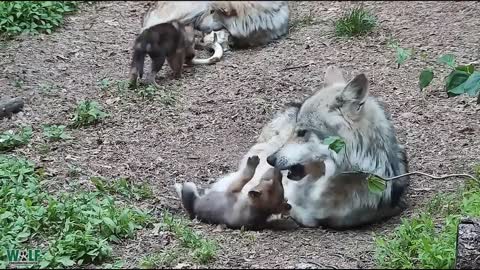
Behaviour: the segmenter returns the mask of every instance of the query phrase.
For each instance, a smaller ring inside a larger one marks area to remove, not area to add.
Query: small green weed
[[[298,29],[316,24],[315,18],[312,14],[312,11],[310,11],[308,15],[301,17],[291,22],[289,31],[294,31]]]
[[[394,49],[396,53],[396,58],[397,68],[398,68],[407,60],[412,56],[413,52],[413,50],[411,49],[405,49],[399,46],[397,42],[393,42],[389,44],[389,47]]]
[[[74,116],[72,120],[73,122],[72,126],[77,127],[86,126],[98,123],[100,121],[104,118],[108,116],[108,114],[102,111],[102,109],[99,104],[95,101],[90,101],[86,100],[88,101],[83,101],[78,104],[75,110]]]
[[[376,236],[376,256],[377,265],[382,268],[386,268],[445,269],[449,269],[453,268],[455,258],[457,229],[461,216],[465,216],[480,217],[480,187],[477,181],[471,181],[466,184],[462,191],[455,194],[447,195],[442,194],[434,197],[431,202],[427,205],[425,213],[422,214],[409,220],[403,218],[401,224],[391,236]],[[443,221],[440,225],[435,223],[439,218]],[[476,178],[480,178],[480,174],[477,174]]]
[[[121,178],[111,183],[101,178],[97,177],[93,177],[91,180],[99,191],[106,192],[113,194],[117,193],[122,195],[130,199],[135,198],[136,200],[153,198],[153,192],[150,186],[146,184],[136,185],[138,184],[132,184],[130,180],[125,178]]]
[[[0,134],[0,152],[4,152],[12,150],[17,147],[25,145],[29,143],[32,137],[32,128],[29,126],[25,126],[27,127],[22,127],[21,129],[18,133],[12,130],[9,130],[4,132]]]
[[[76,10],[78,3],[75,1],[0,1],[0,33],[11,37],[23,33],[37,34],[38,33],[47,33],[49,34],[63,23],[64,16]]]
[[[335,32],[337,36],[348,37],[364,35],[372,31],[377,24],[376,17],[372,15],[370,11],[366,10],[362,7],[356,7],[351,10],[347,12],[340,18],[335,22]]]
[[[72,137],[65,132],[65,130],[66,126],[62,125],[53,125],[47,126],[49,125],[43,125],[43,133],[46,138],[47,138],[51,141],[55,141],[72,139],[74,137]]]
[[[210,240],[204,239],[190,228],[188,227],[186,223],[183,219],[175,218],[168,212],[163,212],[163,224],[165,224],[167,229],[175,234],[176,238],[178,238],[181,242],[183,247],[193,250],[193,256],[195,260],[203,264],[213,260],[218,247],[216,243]]]
[[[122,238],[131,238],[137,230],[151,223],[152,219],[148,214],[136,209],[122,207],[111,197],[100,193],[90,192],[63,193],[56,195],[50,194],[43,190],[42,185],[44,174],[42,169],[36,170],[33,163],[24,159],[0,155],[0,249],[15,249],[24,248],[32,245],[44,247],[39,267],[44,268],[67,267],[105,261],[111,257],[112,251],[109,242],[117,242]],[[0,253],[0,268],[6,268],[6,253]]]
[[[110,80],[105,78],[98,82],[98,86],[99,85],[101,90],[104,91],[108,90],[108,89],[112,84]]]

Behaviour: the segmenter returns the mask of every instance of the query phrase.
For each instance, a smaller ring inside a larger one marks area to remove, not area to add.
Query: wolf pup
[[[285,201],[282,182],[282,173],[278,170],[272,168],[273,176],[267,172],[264,176],[260,183],[247,192],[247,196],[242,191],[243,187],[253,178],[256,168],[260,161],[258,156],[253,156],[248,158],[246,166],[234,181],[232,181],[225,191],[211,190],[200,196],[194,183],[188,182],[184,183],[183,188],[180,184],[176,184],[177,191],[181,197],[182,202],[191,219],[196,218],[201,221],[212,224],[224,224],[230,228],[237,229],[243,227],[247,229],[261,229],[267,227],[267,220],[271,215],[286,213],[290,210],[291,206]]]
[[[177,21],[174,21],[166,23],[158,24],[146,29],[139,34],[135,40],[133,55],[131,64],[130,75],[130,87],[136,87],[137,79],[143,77],[143,73],[145,57],[148,53],[152,61],[150,74],[147,81],[157,87],[159,86],[155,81],[156,74],[160,71],[166,59],[173,72],[175,78],[181,77],[184,63],[190,63],[195,56],[194,45],[194,30],[192,26],[188,25],[186,26]]]
[[[281,170],[290,170],[288,178],[284,183],[285,195],[292,207],[291,217],[303,226],[311,227],[322,226],[338,229],[346,229],[374,223],[400,214],[406,206],[401,199],[409,184],[409,176],[387,182],[385,190],[381,193],[373,193],[368,190],[367,178],[369,172],[384,178],[397,176],[408,172],[408,162],[404,147],[398,142],[393,124],[381,105],[375,98],[369,95],[368,80],[364,74],[360,74],[349,81],[345,80],[340,69],[331,66],[326,70],[324,87],[308,98],[299,106],[294,129],[286,143],[266,159],[269,164]],[[324,175],[319,177],[314,181],[305,181],[305,163],[325,160]],[[330,136],[338,136],[344,139],[346,146],[337,154],[327,154],[323,140]],[[352,171],[360,171],[366,173],[352,173]]]

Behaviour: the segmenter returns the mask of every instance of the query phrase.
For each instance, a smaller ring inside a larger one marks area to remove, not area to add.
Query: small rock
[[[312,263],[298,263],[295,265],[295,269],[319,269],[321,268],[317,265]]]

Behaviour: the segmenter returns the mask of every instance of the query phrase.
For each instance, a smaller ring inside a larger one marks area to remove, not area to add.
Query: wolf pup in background
[[[399,214],[405,207],[401,199],[408,185],[409,177],[404,177],[391,181],[387,181],[385,190],[380,193],[374,193],[369,190],[366,178],[369,172],[384,178],[401,175],[408,172],[407,156],[403,146],[398,143],[393,125],[384,110],[374,98],[368,95],[368,80],[364,74],[358,75],[347,83],[338,67],[327,67],[324,87],[300,104],[294,129],[286,143],[277,151],[266,159],[269,164],[281,170],[291,170],[284,184],[286,198],[292,206],[291,217],[303,226],[313,227],[322,226],[340,229],[346,229],[376,222]],[[314,181],[305,181],[305,164],[314,161],[320,161],[326,158],[322,143],[328,136],[338,136],[344,139],[346,146],[337,154],[331,156],[330,166],[324,166],[325,174]],[[353,171],[361,171],[366,173],[350,173]]]
[[[130,72],[130,87],[135,87],[137,83],[137,79],[143,77],[144,64],[147,53],[152,60],[151,71],[148,77],[147,81],[157,87],[159,86],[155,81],[156,74],[160,71],[166,59],[173,72],[175,78],[181,77],[184,63],[191,62],[195,55],[194,46],[194,31],[192,26],[186,26],[177,21],[159,24],[146,29],[137,36],[133,49],[133,54]]]
[[[225,191],[210,190],[200,196],[194,183],[188,182],[182,184],[176,184],[175,187],[182,201],[184,207],[188,213],[191,219],[196,218],[201,221],[213,224],[225,224],[227,227],[237,229],[243,227],[247,229],[261,229],[267,227],[267,219],[274,214],[278,214],[287,213],[291,208],[284,198],[284,193],[282,183],[282,175],[279,170],[273,169],[265,174],[258,185],[249,190],[247,194],[241,192],[244,186],[251,180],[260,161],[258,156],[253,156],[248,158],[246,166],[228,186]]]

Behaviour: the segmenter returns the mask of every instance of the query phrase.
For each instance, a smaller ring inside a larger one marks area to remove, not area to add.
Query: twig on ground
[[[465,177],[473,179],[475,181],[480,182],[480,180],[473,176],[468,174],[452,174],[441,176],[436,176],[421,172],[415,171],[416,172],[411,172],[396,176],[388,178],[384,178],[370,173],[359,171],[350,171],[348,172],[342,172],[341,174],[357,173],[361,173],[373,175],[385,181],[389,181],[397,179],[403,177],[411,175],[421,175],[429,177],[433,179],[444,179],[454,177]]]
[[[310,65],[314,63],[310,63],[308,64],[303,65],[288,67],[286,67],[278,71],[284,71],[296,69],[303,68],[310,66]]]

